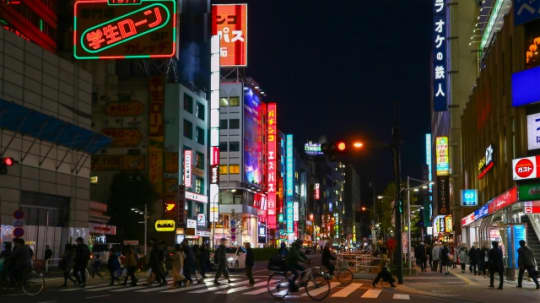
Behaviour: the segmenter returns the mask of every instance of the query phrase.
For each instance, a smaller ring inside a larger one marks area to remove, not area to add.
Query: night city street
[[[234,303],[311,302],[348,303],[358,302],[477,303],[540,302],[540,0],[105,0],[0,0],[0,303],[135,303],[160,302]]]

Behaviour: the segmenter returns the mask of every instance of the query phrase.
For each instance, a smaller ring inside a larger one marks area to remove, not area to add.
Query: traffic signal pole
[[[401,195],[401,164],[400,145],[401,141],[399,127],[399,106],[396,102],[395,111],[395,124],[393,128],[393,143],[392,145],[394,161],[395,195],[395,226],[396,232],[395,236],[396,244],[396,249],[394,252],[394,267],[398,280],[398,284],[403,284],[403,280],[402,237],[401,208],[402,208]]]

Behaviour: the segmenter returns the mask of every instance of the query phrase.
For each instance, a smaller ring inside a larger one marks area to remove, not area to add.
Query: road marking
[[[141,286],[131,287],[127,287],[120,289],[113,290],[110,292],[124,292],[136,290],[145,288],[147,286],[142,285]]]
[[[198,289],[210,286],[214,284],[213,282],[205,282],[204,284],[200,284],[194,285],[188,287],[172,289],[171,290],[163,291],[163,293],[175,293],[184,292],[186,291]]]
[[[394,300],[410,300],[410,295],[406,294],[394,294],[393,297]]]
[[[451,274],[467,283],[468,284],[472,286],[474,286],[478,285],[478,284],[467,278],[463,275],[462,275],[454,272],[450,272]]]
[[[325,286],[315,289],[311,291],[310,292],[311,295],[316,296],[325,292],[326,290],[327,292],[327,287],[325,283]],[[330,285],[330,290],[341,284],[338,282],[331,282]],[[307,291],[300,296],[303,297],[308,296]]]
[[[165,290],[169,289],[170,286],[166,285],[168,286],[154,287],[150,287],[146,289],[138,290],[135,292],[140,293],[156,292]]]
[[[339,291],[333,294],[331,297],[339,297],[343,298],[347,297],[352,293],[362,286],[362,284],[360,283],[351,283],[346,287]]]
[[[376,289],[370,288],[372,289],[368,289],[361,297],[362,298],[370,299],[374,299],[378,298],[380,294],[383,291],[380,289]]]
[[[266,292],[268,292],[268,291],[267,287],[265,287],[249,292],[243,293],[243,295],[258,295],[262,294]],[[267,283],[266,281],[265,283]]]
[[[118,286],[112,286],[104,287],[89,289],[82,289],[88,292],[93,292],[109,290],[123,288],[123,286]]]
[[[107,297],[111,295],[97,295],[99,296],[94,296],[86,297],[86,299],[93,299]]]
[[[246,280],[245,281],[218,286],[205,289],[188,292],[191,294],[198,294],[210,292],[217,290],[225,289],[230,287],[244,285],[244,284],[248,284],[249,282],[250,281]]]
[[[235,288],[230,289],[214,293],[217,294],[229,294],[234,293],[245,290],[256,288],[266,285],[267,282],[266,281],[262,281],[262,282],[257,283],[252,286],[246,286]]]
[[[84,290],[79,286],[73,286],[72,288],[68,288],[59,290],[61,292],[71,292],[80,290]],[[108,283],[104,283],[96,285],[88,286],[85,288],[84,289],[89,290],[87,289],[92,289],[100,287],[109,286],[111,285]]]

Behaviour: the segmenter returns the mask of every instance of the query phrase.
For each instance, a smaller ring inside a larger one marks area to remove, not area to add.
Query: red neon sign
[[[267,177],[268,201],[267,206],[268,210],[267,227],[269,229],[276,229],[277,225],[276,220],[277,186],[277,138],[278,140],[277,131],[277,103],[269,103],[267,113],[268,113],[267,122],[268,126],[267,143],[268,152]]]
[[[118,59],[131,58],[135,59],[172,57],[176,52],[176,2],[172,0],[118,0],[111,2],[104,0],[78,0],[74,6],[74,56],[78,59]]]
[[[215,4],[212,8],[212,31],[213,35],[218,35],[220,47],[220,66],[224,67],[247,66],[247,4]]]

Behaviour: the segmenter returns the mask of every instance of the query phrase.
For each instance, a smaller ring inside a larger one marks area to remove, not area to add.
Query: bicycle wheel
[[[272,297],[279,299],[283,299],[284,298],[288,295],[289,291],[289,281],[286,276],[285,274],[279,273],[274,273],[269,276],[267,283],[267,287],[268,291]]]
[[[29,296],[36,296],[40,294],[41,294],[44,289],[45,285],[44,276],[42,273],[38,273],[35,271],[31,271],[28,275],[28,276],[23,285],[22,289],[25,294]]]
[[[324,275],[316,273],[318,274],[313,274],[313,276],[307,281],[307,285],[305,286],[307,295],[313,300],[317,301],[321,301],[325,299],[330,294],[331,288],[330,283]]]
[[[345,286],[351,283],[353,279],[353,274],[351,270],[347,269],[341,269],[343,270],[339,270],[336,275],[337,279],[341,284],[341,285]]]

